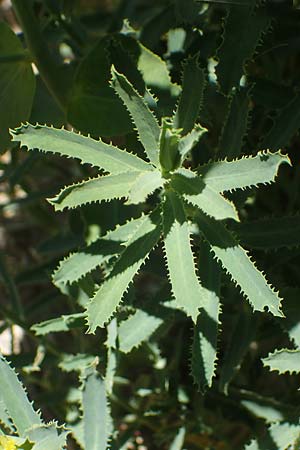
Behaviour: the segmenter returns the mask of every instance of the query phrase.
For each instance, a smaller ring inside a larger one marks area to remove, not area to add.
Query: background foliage
[[[0,177],[0,291],[1,332],[12,338],[0,361],[0,391],[1,448],[46,449],[60,450],[66,441],[68,449],[214,449],[281,450],[299,447],[299,355],[300,351],[299,276],[299,184],[298,131],[300,126],[298,2],[241,0],[237,2],[178,0],[82,1],[56,0],[30,1],[14,0],[11,8],[2,2],[0,29]],[[122,152],[118,164],[105,161],[94,140],[70,133],[71,128],[102,142],[103,149],[128,149],[133,155]],[[102,191],[78,189],[76,183],[103,175],[101,168],[112,174],[96,180],[116,176]],[[107,287],[109,310],[101,313],[90,301]],[[200,296],[198,277],[209,296],[199,315],[192,300]],[[124,158],[147,178],[124,178]],[[162,201],[163,227],[152,211]],[[157,168],[148,176],[149,165],[140,159],[153,161]],[[280,295],[266,288],[261,272]],[[25,121],[57,127],[21,126]],[[198,175],[195,183],[183,179],[187,173]],[[229,178],[221,185],[217,178],[220,174]],[[26,394],[12,367],[28,390]],[[183,172],[172,174],[181,163]],[[285,317],[280,316],[279,296]],[[160,146],[160,155],[150,150]],[[120,200],[128,189],[127,201]],[[213,164],[224,159],[232,163]],[[124,277],[129,280],[123,290]]]

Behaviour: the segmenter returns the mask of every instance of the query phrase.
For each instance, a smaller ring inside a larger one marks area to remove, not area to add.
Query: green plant
[[[58,42],[68,42],[71,64],[57,65],[58,55],[50,55],[34,11],[15,0],[14,7],[24,32],[28,49],[24,51],[5,23],[0,29],[7,43],[3,62],[11,72],[21,70],[28,74],[27,90],[21,91],[21,77],[15,79],[21,110],[12,110],[13,121],[0,113],[0,123],[6,129],[5,139],[19,163],[4,166],[4,179],[13,189],[20,183],[29,204],[46,195],[57,213],[55,220],[43,200],[41,210],[29,212],[44,234],[57,233],[40,247],[51,255],[44,263],[14,279],[2,257],[0,269],[13,305],[2,309],[7,325],[19,324],[37,346],[25,364],[19,357],[12,357],[12,363],[20,368],[39,406],[65,426],[44,422],[32,408],[11,367],[1,358],[0,377],[9,381],[2,397],[0,416],[4,434],[2,447],[44,449],[76,448],[126,450],[135,440],[135,433],[141,433],[148,448],[278,450],[299,448],[300,425],[293,373],[299,373],[299,320],[297,273],[299,258],[298,171],[292,165],[299,121],[299,95],[294,92],[294,56],[284,64],[275,51],[281,41],[276,32],[289,35],[284,26],[296,23],[297,11],[251,1],[228,5],[176,0],[145,7],[152,18],[144,19],[135,1],[128,8],[124,2],[107,14],[99,39],[93,39],[93,27],[78,6],[79,16],[63,2],[37,2],[50,36],[54,26],[59,33]],[[33,59],[56,104],[43,113],[41,101],[34,116],[30,113],[35,81],[30,64]],[[42,297],[30,306],[20,300],[24,281],[39,283]],[[292,387],[287,391],[285,384],[262,367],[261,361],[270,371],[289,372]],[[42,172],[47,178],[47,188],[37,192],[32,180],[42,179]],[[242,431],[233,439],[231,423]],[[25,157],[18,147],[28,148],[30,155]],[[49,393],[50,400],[41,396],[39,390]],[[51,272],[54,287],[47,283]],[[42,383],[39,371],[47,375]],[[286,76],[286,85],[277,80]],[[294,135],[295,144],[287,146]]]

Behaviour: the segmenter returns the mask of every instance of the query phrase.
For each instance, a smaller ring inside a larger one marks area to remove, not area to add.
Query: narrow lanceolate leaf
[[[231,160],[240,156],[245,135],[247,130],[248,122],[250,99],[248,95],[248,90],[244,89],[237,89],[230,98],[229,103],[228,113],[218,145],[218,158],[227,158]]]
[[[67,315],[62,315],[56,318],[45,321],[32,325],[31,329],[37,336],[41,336],[46,335],[50,333],[57,332],[65,332],[71,329],[76,328],[82,328],[85,326],[84,313],[77,313],[73,314]]]
[[[219,220],[222,220],[227,218],[231,218],[238,221],[239,220],[237,211],[233,203],[223,197],[222,194],[213,188],[205,184],[202,178],[198,176],[189,170],[182,168],[172,176],[171,184],[174,189],[183,196],[186,201],[199,208],[209,215]]]
[[[196,217],[200,230],[208,241],[215,255],[225,269],[230,275],[233,280],[241,289],[243,293],[249,301],[254,310],[261,311],[267,310],[275,316],[283,316],[280,307],[280,299],[277,294],[267,282],[264,276],[255,266],[246,252],[236,241],[232,235],[223,224],[199,212]]]
[[[89,332],[94,333],[97,327],[103,327],[117,308],[134,276],[138,271],[146,259],[149,253],[155,246],[159,239],[161,231],[159,213],[157,209],[152,215],[145,216],[127,243],[125,249],[121,254],[108,277],[87,306],[87,314],[88,318]]]
[[[23,435],[28,429],[34,425],[41,425],[42,421],[40,416],[33,408],[27,397],[26,393],[16,374],[3,357],[0,355],[0,384],[1,388],[0,393],[0,398],[3,403],[17,430],[19,435]]]
[[[156,119],[142,98],[123,74],[119,74],[116,70],[113,69],[112,74],[112,85],[117,94],[119,95],[130,114],[136,126],[139,138],[151,163],[158,167],[159,165],[159,154],[158,150],[159,146],[159,138],[160,130]]]
[[[231,6],[225,21],[224,28],[223,41],[219,49],[217,54],[219,61],[216,70],[217,77],[222,91],[227,95],[233,87],[239,87],[240,79],[244,73],[244,65],[252,56],[261,38],[262,34],[268,30],[270,24],[270,20],[269,16],[259,9],[255,14],[254,9],[255,2],[253,0],[251,5]]]
[[[178,129],[182,129],[182,135],[185,135],[193,129],[198,116],[203,99],[203,94],[206,82],[204,70],[199,67],[198,54],[186,60],[184,67],[183,76],[182,91],[177,109],[173,120],[174,122],[174,127]]]
[[[194,258],[191,247],[188,223],[185,214],[182,201],[174,192],[168,191],[166,195],[163,214],[164,226],[164,237],[166,256],[166,262],[174,296],[179,308],[182,308],[195,322],[199,313],[199,309],[209,301],[209,296],[210,292],[201,285],[196,274]]]
[[[269,183],[274,181],[278,171],[279,167],[282,163],[291,163],[287,155],[283,155],[279,152],[275,153],[265,152],[258,152],[256,156],[244,157],[234,161],[219,161],[210,163],[200,167],[198,174],[202,176],[205,184],[218,192],[227,191],[242,188],[256,186],[259,184]]]
[[[184,161],[184,160],[188,154],[199,141],[203,135],[207,132],[207,129],[198,124],[196,124],[196,125],[192,131],[181,138],[179,142],[178,149],[181,156],[181,160]]]
[[[71,283],[77,281],[97,267],[109,261],[112,257],[121,252],[124,248],[121,243],[128,240],[131,235],[144,219],[143,216],[139,218],[130,220],[130,221],[122,225],[117,226],[116,229],[108,231],[105,236],[75,253],[73,253],[63,260],[60,263],[53,275],[53,281],[56,286],[63,284]]]
[[[276,150],[280,148],[284,147],[289,143],[291,139],[298,131],[300,127],[300,94],[298,94],[287,106],[280,110],[279,114],[275,119],[272,127],[269,133],[265,137],[260,145],[261,148],[271,148]]]
[[[48,200],[54,207],[56,211],[61,211],[66,208],[74,208],[86,204],[94,202],[109,201],[115,199],[120,199],[123,197],[128,197],[130,191],[136,180],[138,172],[126,172],[116,175],[107,175],[85,181],[68,186],[60,191],[57,196]]]
[[[88,369],[84,383],[82,397],[83,420],[84,428],[84,435],[85,449],[94,450],[99,450],[101,449],[106,450],[111,433],[111,418],[106,393],[105,382],[96,371],[95,369]]]
[[[228,392],[228,388],[229,384],[240,368],[243,360],[255,335],[257,328],[257,317],[245,308],[236,318],[232,327],[231,335],[226,350],[224,357],[224,362],[221,369],[219,386],[221,391],[223,391],[227,396]]]
[[[287,372],[291,373],[295,372],[300,374],[300,350],[280,349],[282,350],[275,350],[275,352],[268,355],[268,357],[262,359],[263,365],[268,368],[272,371],[278,371],[281,375]]]
[[[56,129],[48,126],[26,124],[14,130],[11,130],[12,140],[18,142],[29,149],[37,149],[46,152],[54,153],[69,157],[78,159],[83,163],[87,163],[103,169],[112,174],[117,174],[128,171],[144,171],[151,170],[151,166],[146,162],[134,155],[111,145],[105,143],[101,140],[97,141],[91,138],[63,129]]]
[[[186,429],[183,427],[181,428],[180,428],[171,445],[169,448],[169,450],[182,450],[185,438]]]
[[[155,170],[150,172],[142,173],[136,178],[136,180],[130,190],[128,197],[127,204],[137,204],[143,202],[145,202],[149,195],[153,193],[157,189],[163,186],[164,180],[161,175],[160,171]]]
[[[241,244],[251,248],[263,249],[267,250],[276,249],[284,247],[295,247],[300,245],[300,215],[296,216],[292,216],[264,219],[256,221],[236,224],[232,224],[231,227],[237,235]]]
[[[120,322],[118,330],[119,348],[121,352],[128,353],[134,348],[137,347],[142,343],[150,338],[150,337],[157,329],[163,322],[163,319],[154,315],[151,315],[144,311],[138,309],[134,314],[130,316],[125,320]]]
[[[199,269],[199,273],[203,286],[208,290],[207,301],[200,310],[200,314],[194,327],[194,336],[192,348],[192,364],[191,364],[193,379],[202,391],[206,386],[211,387],[213,377],[215,372],[217,357],[217,339],[219,322],[220,304],[220,267],[210,252],[209,246],[202,241],[200,250]]]
[[[107,339],[105,343],[107,350],[107,360],[105,376],[105,380],[106,390],[109,396],[112,394],[114,384],[114,380],[117,368],[117,362],[118,351],[117,346],[118,328],[117,319],[113,318],[107,326]]]

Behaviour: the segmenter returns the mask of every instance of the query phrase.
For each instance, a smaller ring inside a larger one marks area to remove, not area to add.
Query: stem
[[[28,48],[32,56],[41,76],[47,87],[55,99],[62,110],[65,111],[66,107],[66,95],[63,83],[61,82],[60,69],[54,61],[52,56],[46,44],[38,22],[35,16],[32,8],[31,1],[17,0],[12,0],[13,7],[24,34]]]
[[[27,62],[32,62],[32,59],[30,54],[25,49],[25,51],[19,54],[14,53],[16,54],[6,55],[0,56],[0,63],[10,63],[26,61]]]

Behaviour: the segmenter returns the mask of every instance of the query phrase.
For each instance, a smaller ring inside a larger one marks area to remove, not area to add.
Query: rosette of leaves
[[[156,206],[150,212],[110,231],[103,237],[63,260],[54,275],[55,283],[71,283],[79,279],[96,267],[114,260],[109,272],[87,305],[85,314],[90,334],[108,323],[120,304],[129,286],[152,250],[158,245],[162,246],[176,307],[190,316],[195,325],[195,334],[193,359],[194,375],[201,377],[201,373],[197,374],[197,361],[202,358],[204,366],[206,383],[211,384],[216,356],[215,342],[220,310],[219,281],[219,262],[251,304],[253,310],[262,311],[267,310],[275,316],[282,316],[279,296],[256,267],[233,233],[226,226],[227,219],[239,222],[238,213],[233,203],[224,196],[224,192],[274,182],[280,164],[290,162],[287,156],[266,151],[231,161],[212,161],[194,170],[189,169],[187,164],[190,153],[206,131],[197,121],[204,87],[205,73],[198,65],[196,57],[187,60],[184,68],[182,92],[174,116],[163,118],[160,124],[144,99],[126,78],[113,68],[111,85],[126,107],[134,124],[145,153],[145,159],[110,144],[63,129],[28,124],[12,131],[13,140],[30,149],[37,149],[79,159],[80,161],[102,169],[100,176],[65,187],[49,202],[59,211],[95,202],[126,199],[127,204],[142,204],[155,192]],[[191,236],[194,232],[202,236],[199,269],[194,257]],[[191,85],[200,86],[196,93],[191,89]]]

